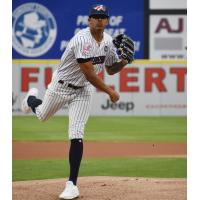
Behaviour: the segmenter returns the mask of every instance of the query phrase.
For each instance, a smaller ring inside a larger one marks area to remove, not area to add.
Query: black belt
[[[78,86],[72,85],[70,82],[67,86],[76,90],[77,89],[83,88],[83,86]],[[64,81],[63,80],[59,80],[58,83],[63,84],[64,84]]]

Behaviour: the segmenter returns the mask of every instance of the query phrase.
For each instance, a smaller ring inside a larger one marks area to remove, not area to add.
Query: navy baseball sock
[[[41,104],[42,104],[42,100],[38,99],[34,96],[29,96],[27,100],[28,106],[31,107],[32,110],[35,114],[35,108]]]
[[[69,181],[72,181],[75,186],[77,182],[77,180],[80,164],[82,159],[83,149],[83,140],[81,139],[73,139],[72,138],[69,152],[69,156],[70,172]]]

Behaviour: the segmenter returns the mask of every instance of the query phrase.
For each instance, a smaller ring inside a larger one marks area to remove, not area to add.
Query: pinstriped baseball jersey
[[[78,63],[77,59],[87,59],[91,58],[96,73],[98,73],[102,71],[104,65],[111,66],[115,61],[116,63],[119,59],[116,50],[112,42],[112,37],[106,33],[104,31],[103,39],[101,43],[99,45],[96,41],[91,35],[89,27],[84,29],[83,29],[76,34],[70,41],[66,49],[61,58],[61,61],[59,65],[57,70],[59,79],[64,80],[65,80],[70,83],[77,86],[84,86],[88,84],[88,82],[83,73],[82,73]]]
[[[81,59],[85,59],[92,60],[93,65],[96,73],[101,72],[104,66],[110,66],[119,60],[116,50],[112,42],[112,37],[106,33],[104,33],[102,42],[99,45],[96,41],[92,36],[89,27],[78,32],[70,41],[66,49],[61,58],[61,61],[56,71],[54,72],[51,83],[49,85],[44,97],[43,103],[36,108],[36,114],[39,119],[43,121],[47,120],[66,104],[68,105],[69,113],[69,139],[83,138],[84,134],[84,128],[89,116],[90,109],[91,107],[92,95],[94,91],[94,86],[87,81],[79,66],[78,61],[81,61]],[[81,88],[76,90],[69,87],[68,86],[69,83],[75,86],[85,86]],[[62,79],[62,83],[58,82]]]

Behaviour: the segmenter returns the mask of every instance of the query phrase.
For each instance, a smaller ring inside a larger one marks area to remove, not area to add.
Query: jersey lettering
[[[105,56],[99,56],[97,57],[93,57],[92,59],[92,63],[93,65],[98,64],[103,64],[105,60]]]

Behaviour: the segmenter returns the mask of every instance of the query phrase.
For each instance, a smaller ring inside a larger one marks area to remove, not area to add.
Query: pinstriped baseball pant
[[[83,88],[75,90],[75,89],[68,87],[67,88],[67,83],[62,84],[57,82],[59,81],[54,77],[47,90],[46,91],[43,101],[43,103],[36,108],[36,114],[39,120],[44,121],[48,120],[53,115],[66,104],[68,105],[69,113],[69,127],[68,129],[69,139],[83,138],[84,134],[84,128],[86,123],[88,119],[91,106],[92,96],[94,89],[95,88],[91,85],[86,86]]]

